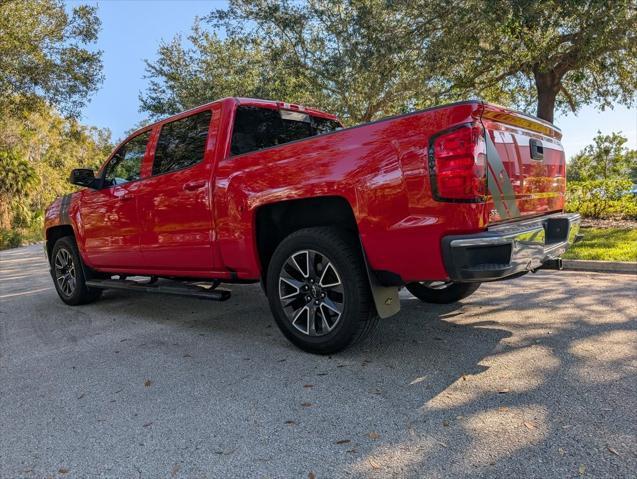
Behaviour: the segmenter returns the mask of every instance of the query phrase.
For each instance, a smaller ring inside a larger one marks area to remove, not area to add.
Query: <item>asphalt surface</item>
[[[401,314],[382,321],[374,338],[333,357],[316,357],[296,350],[277,330],[258,286],[233,286],[233,297],[225,303],[112,291],[95,304],[73,308],[64,305],[55,294],[39,245],[0,253],[0,477],[204,478],[261,477],[280,478],[401,477],[637,477],[637,276],[575,272],[544,272],[505,282],[483,285],[474,295],[455,306],[427,306],[405,294]]]

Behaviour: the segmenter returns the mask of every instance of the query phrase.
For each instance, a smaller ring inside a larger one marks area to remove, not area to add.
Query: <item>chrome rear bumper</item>
[[[445,265],[450,279],[454,281],[476,282],[497,280],[521,273],[538,269],[545,263],[558,258],[577,240],[580,222],[580,215],[559,213],[517,222],[492,226],[487,231],[476,234],[444,237],[442,245]]]

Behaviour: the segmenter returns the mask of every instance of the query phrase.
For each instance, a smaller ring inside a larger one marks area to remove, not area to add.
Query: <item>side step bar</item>
[[[86,285],[91,288],[110,289],[118,289],[123,290],[186,296],[217,301],[225,301],[230,298],[231,294],[230,290],[218,289],[207,289],[203,287],[179,283],[175,285],[171,285],[152,283],[143,283],[130,280],[96,279],[86,281]]]

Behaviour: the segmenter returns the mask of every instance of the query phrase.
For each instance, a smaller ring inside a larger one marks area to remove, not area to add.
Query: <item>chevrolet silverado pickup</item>
[[[121,143],[99,170],[73,169],[70,181],[82,189],[58,199],[45,212],[46,248],[53,280],[61,300],[73,306],[98,300],[103,289],[124,289],[226,300],[231,296],[219,283],[261,283],[278,327],[291,342],[307,351],[324,354],[339,351],[373,328],[379,318],[399,312],[399,289],[403,287],[425,303],[449,303],[468,297],[484,282],[513,278],[541,268],[561,269],[560,257],[578,237],[579,215],[564,213],[565,161],[559,128],[531,116],[476,100],[441,106],[346,128],[333,115],[295,104],[244,98],[225,98],[140,128]]]

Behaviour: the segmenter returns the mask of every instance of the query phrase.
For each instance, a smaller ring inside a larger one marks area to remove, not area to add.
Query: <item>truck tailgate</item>
[[[481,119],[486,135],[486,151],[488,163],[487,179],[488,191],[487,207],[489,223],[512,221],[526,217],[542,215],[562,210],[564,205],[565,189],[565,157],[563,148],[560,142],[561,131],[548,122],[497,106],[484,104]]]

